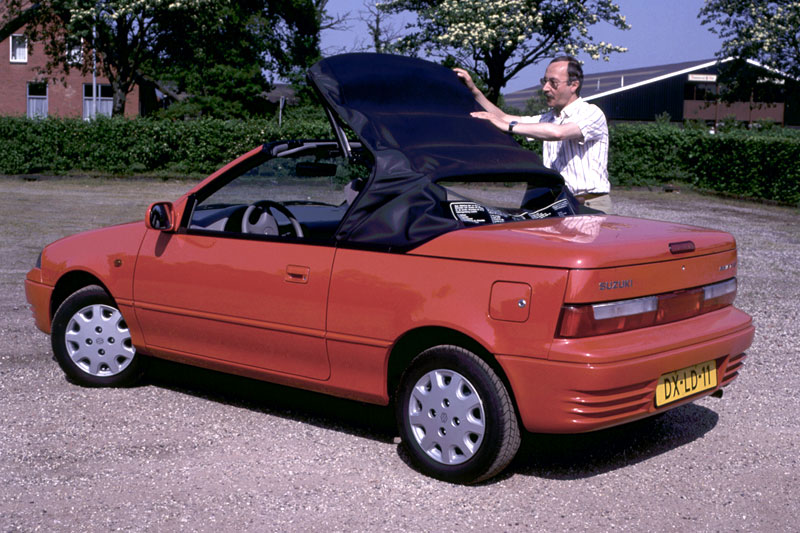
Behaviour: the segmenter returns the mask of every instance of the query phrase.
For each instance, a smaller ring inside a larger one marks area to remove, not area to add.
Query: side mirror
[[[153,204],[148,208],[145,219],[145,222],[148,228],[161,231],[174,231],[174,211],[172,203],[168,202],[158,202]]]

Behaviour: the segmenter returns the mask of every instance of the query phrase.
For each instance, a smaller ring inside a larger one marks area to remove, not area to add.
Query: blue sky
[[[591,60],[588,56],[578,56],[584,63],[584,72],[588,74],[602,72],[695,60],[713,58],[720,47],[721,43],[717,36],[709,31],[708,26],[702,26],[697,15],[703,4],[704,0],[617,0],[621,12],[632,26],[631,30],[623,31],[606,24],[600,24],[590,27],[590,32],[596,41],[604,41],[629,48],[627,53],[613,54],[608,62]],[[324,31],[322,37],[323,50],[326,54],[352,50],[359,42],[363,45],[368,42],[364,24],[358,20],[358,12],[364,10],[364,0],[329,0],[328,9],[331,14],[350,12],[352,18],[349,31]],[[536,85],[543,72],[545,65],[539,64],[524,70],[506,86],[504,92],[511,92]],[[399,28],[403,24],[395,23]]]

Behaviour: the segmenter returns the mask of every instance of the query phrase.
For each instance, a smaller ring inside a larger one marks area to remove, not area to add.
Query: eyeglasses
[[[542,78],[538,81],[540,81],[542,88],[549,83],[553,89],[557,90],[560,83],[565,83],[569,84],[571,80],[560,80],[553,78]]]

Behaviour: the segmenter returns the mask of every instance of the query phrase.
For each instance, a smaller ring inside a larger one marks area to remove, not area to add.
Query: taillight
[[[560,337],[569,338],[585,337],[624,331],[677,321],[712,311],[732,304],[736,296],[737,286],[736,278],[726,281],[701,287],[641,298],[594,304],[568,305],[563,306],[558,330]]]
[[[703,287],[704,293],[703,312],[707,312],[727,306],[732,305],[735,299],[737,291],[737,282],[735,277],[724,282]]]

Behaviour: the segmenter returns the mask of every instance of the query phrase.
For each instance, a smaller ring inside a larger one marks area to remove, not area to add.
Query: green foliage
[[[154,21],[162,30],[150,47],[157,52],[148,65],[150,80],[168,80],[168,84],[174,86],[170,95],[179,100],[177,110],[170,110],[168,115],[193,117],[238,118],[262,116],[274,108],[264,97],[271,87],[263,72],[268,71],[294,81],[303,81],[305,70],[320,58],[319,39],[321,16],[314,0],[241,0],[234,2],[226,0],[205,0],[203,8],[173,12],[164,11]],[[298,87],[301,98],[304,91]]]
[[[723,42],[718,57],[722,58],[732,56],[741,60],[752,59],[767,67],[796,78],[800,77],[800,1],[751,0],[707,0],[699,14],[702,24],[710,25],[710,31],[717,34]]]
[[[665,111],[661,113],[656,115],[655,115],[654,119],[655,123],[660,125],[669,124],[671,121],[671,117],[668,112]]]
[[[754,135],[748,132],[737,131],[726,134],[708,135],[701,137],[690,153],[686,162],[694,171],[693,184],[701,188],[714,190],[740,196],[773,200],[792,205],[800,205],[800,170],[796,163],[800,155],[800,135]]]
[[[223,3],[209,2],[205,9],[163,13],[153,21],[164,29],[151,44],[152,49],[158,51],[147,64],[149,79],[168,80],[172,94],[179,98],[170,106],[178,109],[168,109],[164,116],[191,117],[241,118],[262,113],[269,106],[261,95],[271,88],[261,71],[267,67],[266,56],[263,52],[264,34],[269,31],[270,23],[255,24],[259,13],[257,7],[247,2]]]
[[[60,173],[74,171],[106,172],[117,174],[131,174],[149,172],[190,173],[209,173],[242,154],[264,143],[284,139],[332,138],[329,123],[322,113],[304,109],[302,119],[296,119],[291,112],[285,113],[282,127],[278,127],[277,118],[250,121],[207,119],[191,121],[171,121],[142,118],[133,120],[120,118],[104,118],[89,122],[77,119],[56,119],[34,120],[16,117],[0,117],[0,174]]]
[[[207,174],[255,147],[271,141],[294,139],[332,139],[328,120],[319,106],[286,108],[280,128],[276,117],[260,120],[232,120],[204,119],[191,121],[109,118],[88,122],[76,119],[56,119],[34,120],[18,117],[0,117],[0,174],[61,173],[75,171],[131,174],[155,172],[165,174]],[[763,130],[733,129],[712,134],[703,126],[685,128],[669,123],[619,124],[610,128],[609,175],[614,186],[646,185],[679,181],[701,188],[745,197],[772,200],[791,205],[800,205],[800,131],[774,127]],[[540,152],[541,143],[522,142],[527,148]]]
[[[744,122],[737,120],[734,115],[729,115],[724,117],[717,122],[716,129],[717,133],[729,133],[734,131],[745,130],[747,126]]]
[[[800,158],[800,131],[775,128],[762,131],[735,128],[714,134],[709,133],[707,128],[686,128],[664,124],[619,124],[610,129],[609,176],[614,185],[639,185],[680,181],[705,189],[749,198],[766,199],[797,206],[800,202],[800,168],[795,164]]]
[[[651,183],[675,181],[691,181],[691,173],[683,163],[683,158],[696,138],[704,133],[694,130],[684,130],[666,123],[644,124],[618,124],[609,130],[609,176],[613,184],[624,185],[643,185]]]
[[[752,99],[757,102],[784,101],[787,96],[797,90],[786,82],[800,78],[800,2],[784,0],[707,0],[698,16],[709,29],[720,37],[722,44],[717,56],[720,60],[731,56],[734,60],[720,64],[719,79],[722,90],[720,94],[721,99],[728,102],[747,101]],[[753,59],[765,68],[756,68],[746,62]]]
[[[172,114],[178,116],[214,116],[218,118],[240,118],[263,115],[271,108],[262,95],[269,90],[270,84],[264,75],[265,69],[293,81],[320,57],[319,43],[320,23],[325,18],[324,4],[317,0],[38,0],[30,11],[30,0],[8,0],[0,8],[0,22],[30,13],[25,31],[30,40],[40,42],[47,60],[43,72],[49,77],[58,78],[75,68],[86,74],[93,69],[92,50],[96,51],[98,72],[108,79],[114,94],[112,115],[124,115],[126,98],[136,85],[149,90],[155,87],[184,105]]]
[[[525,107],[522,113],[523,116],[533,116],[545,113],[545,112],[551,108],[548,106],[546,98],[541,90],[539,90],[536,95],[528,99],[525,103]]]
[[[708,131],[710,128],[704,120],[696,119],[686,119],[683,125],[684,129],[694,131]]]

